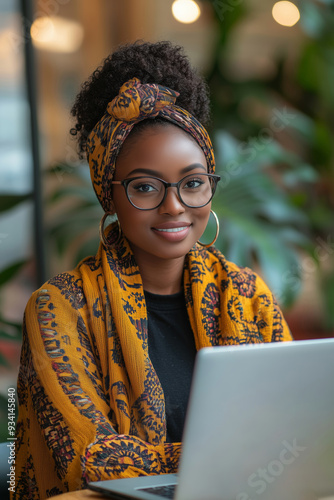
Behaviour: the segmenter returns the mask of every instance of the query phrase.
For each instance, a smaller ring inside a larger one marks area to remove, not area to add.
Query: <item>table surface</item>
[[[96,500],[102,500],[106,498],[111,498],[104,495],[96,492],[91,491],[93,490],[83,489],[85,490],[81,490],[64,493],[63,494],[52,497],[52,500],[75,500],[79,499]]]

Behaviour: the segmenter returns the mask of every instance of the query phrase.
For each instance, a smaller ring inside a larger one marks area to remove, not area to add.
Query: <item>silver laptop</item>
[[[180,500],[297,500],[334,499],[334,339],[206,348],[198,351],[183,439],[183,448],[178,475],[164,475],[95,482],[89,483],[89,488],[116,499],[137,499],[150,500],[168,498]],[[177,484],[174,494],[167,492]]]

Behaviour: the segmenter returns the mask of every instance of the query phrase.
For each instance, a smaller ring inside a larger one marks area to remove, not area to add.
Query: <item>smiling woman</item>
[[[191,67],[181,48],[166,42],[129,44],[115,51],[82,87],[72,111],[77,121],[73,134],[78,136],[80,151],[87,156],[94,190],[105,213],[101,222],[101,242],[97,255],[85,258],[74,270],[55,276],[33,294],[27,306],[18,390],[20,404],[17,430],[16,487],[12,497],[29,499],[48,498],[62,492],[84,488],[89,481],[174,472],[178,469],[183,428],[196,352],[202,347],[233,344],[272,342],[290,340],[290,332],[272,294],[257,275],[230,262],[213,246],[199,243],[211,212],[211,203],[219,177],[215,173],[215,161],[210,139],[204,126],[209,116],[209,102],[205,83]],[[117,221],[104,229],[104,224],[111,213]]]

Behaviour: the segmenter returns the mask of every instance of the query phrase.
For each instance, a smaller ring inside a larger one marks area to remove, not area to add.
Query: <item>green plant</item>
[[[280,148],[276,141],[268,142],[252,161],[245,162],[243,154],[240,150],[240,143],[225,132],[217,133],[215,137],[218,165],[217,171],[221,173],[223,183],[214,201],[214,207],[221,221],[222,229],[217,245],[228,258],[240,265],[253,267],[258,264],[267,281],[282,305],[291,306],[300,290],[300,272],[298,266],[298,250],[302,248],[306,249],[311,247],[308,218],[298,204],[298,198],[288,191],[298,182],[312,183],[317,176],[309,165],[292,165],[294,158],[288,158],[287,152]],[[287,272],[294,275],[295,279],[293,288]],[[286,162],[283,168],[283,158]],[[277,161],[276,168],[272,167]]]
[[[334,182],[334,145],[332,140],[334,129],[333,115],[334,101],[332,87],[334,72],[334,0],[305,0],[298,2],[301,13],[301,25],[306,35],[298,58],[293,65],[286,64],[288,54],[277,54],[276,73],[273,78],[232,80],[226,62],[228,53],[234,49],[229,45],[230,35],[236,25],[248,15],[245,2],[221,2],[217,0],[208,0],[212,4],[218,32],[212,67],[208,78],[213,98],[213,118],[212,133],[218,153],[218,170],[231,173],[223,194],[217,201],[217,211],[226,227],[219,243],[224,252],[240,264],[259,263],[266,278],[284,305],[291,305],[297,296],[301,269],[298,263],[298,247],[308,251],[317,264],[321,264],[317,251],[317,243],[321,237],[326,241],[331,240],[334,230],[333,218]],[[323,280],[324,304],[327,304],[327,328],[334,328],[334,311],[329,299],[334,292],[334,273],[326,271]],[[327,257],[333,261],[333,245],[329,244]]]
[[[54,247],[58,255],[62,257],[67,253],[71,252],[71,257],[70,261],[72,266],[76,265],[80,260],[89,255],[96,253],[99,244],[98,227],[103,212],[98,202],[92,187],[90,179],[89,166],[85,163],[74,165],[55,165],[47,171],[47,176],[52,177],[57,173],[62,172],[63,176],[57,178],[62,180],[56,186],[46,200],[46,203],[51,213],[48,219],[47,232],[47,241],[50,247]]]

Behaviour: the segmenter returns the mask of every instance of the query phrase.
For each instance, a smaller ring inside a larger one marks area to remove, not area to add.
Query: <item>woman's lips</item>
[[[168,223],[164,223],[152,228],[155,233],[164,239],[168,241],[174,242],[181,241],[186,237],[190,229],[191,225],[190,223],[182,222],[175,223],[172,222]]]

